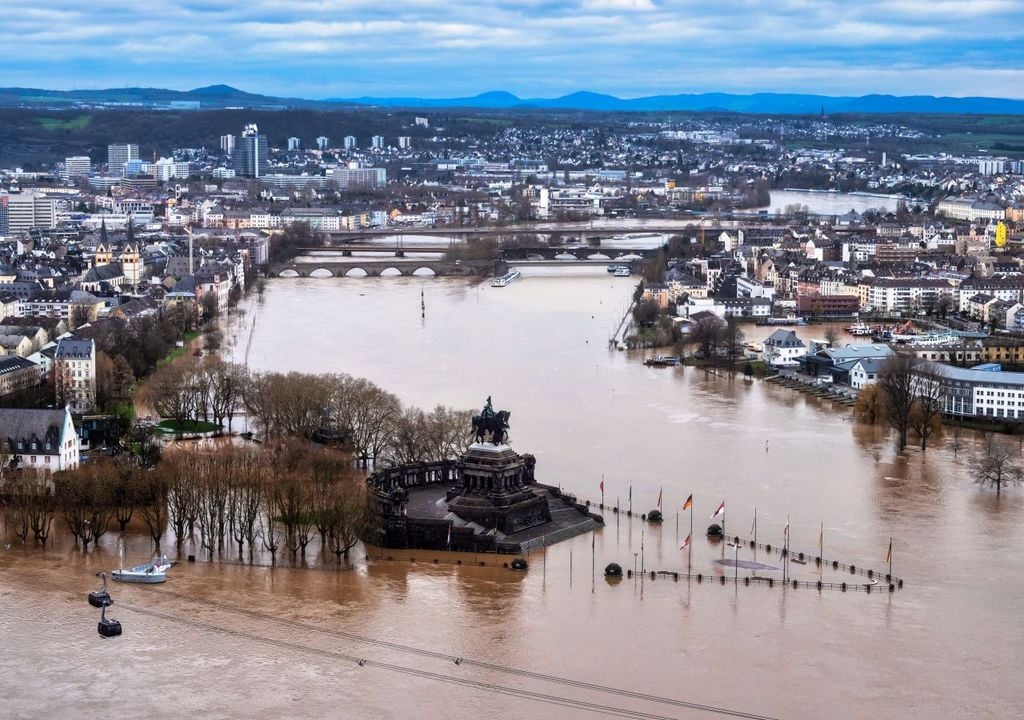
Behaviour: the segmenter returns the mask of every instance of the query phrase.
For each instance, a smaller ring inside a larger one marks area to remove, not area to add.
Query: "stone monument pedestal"
[[[506,444],[474,443],[462,457],[461,483],[448,491],[448,509],[465,520],[474,522],[487,529],[495,528],[507,535],[551,521],[547,498],[533,491],[533,465]]]

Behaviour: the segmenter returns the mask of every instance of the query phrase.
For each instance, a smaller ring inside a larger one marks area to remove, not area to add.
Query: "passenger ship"
[[[521,276],[521,272],[517,270],[510,270],[510,271],[500,276],[493,278],[491,283],[492,287],[504,287],[508,285],[513,281]]]

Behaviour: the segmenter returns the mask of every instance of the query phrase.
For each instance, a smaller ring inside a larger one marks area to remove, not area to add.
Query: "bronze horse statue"
[[[483,442],[487,433],[491,434],[492,441],[496,446],[506,441],[508,436],[507,431],[509,427],[508,420],[511,412],[503,410],[487,414],[473,415],[472,420],[472,426],[477,442]]]

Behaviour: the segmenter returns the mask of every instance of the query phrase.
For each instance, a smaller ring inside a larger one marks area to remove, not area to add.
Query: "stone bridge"
[[[354,271],[360,270],[370,277],[376,277],[388,271],[395,271],[402,276],[411,276],[422,270],[428,270],[435,276],[463,277],[481,275],[486,276],[493,273],[494,265],[493,261],[408,260],[396,259],[355,258],[348,262],[333,262],[329,260],[298,263],[294,262],[271,265],[267,271],[267,277],[316,277],[323,278],[348,276]]]

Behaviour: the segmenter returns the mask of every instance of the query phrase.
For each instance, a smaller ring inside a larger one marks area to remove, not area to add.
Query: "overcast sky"
[[[524,97],[552,97],[583,89],[622,97],[693,92],[806,92],[840,96],[874,93],[1024,97],[1024,0],[701,0],[367,0],[174,0],[131,2],[124,0],[4,0],[0,34],[0,85],[63,89],[138,86],[184,89],[222,83],[257,93],[314,98],[373,96],[455,97],[502,89]]]

